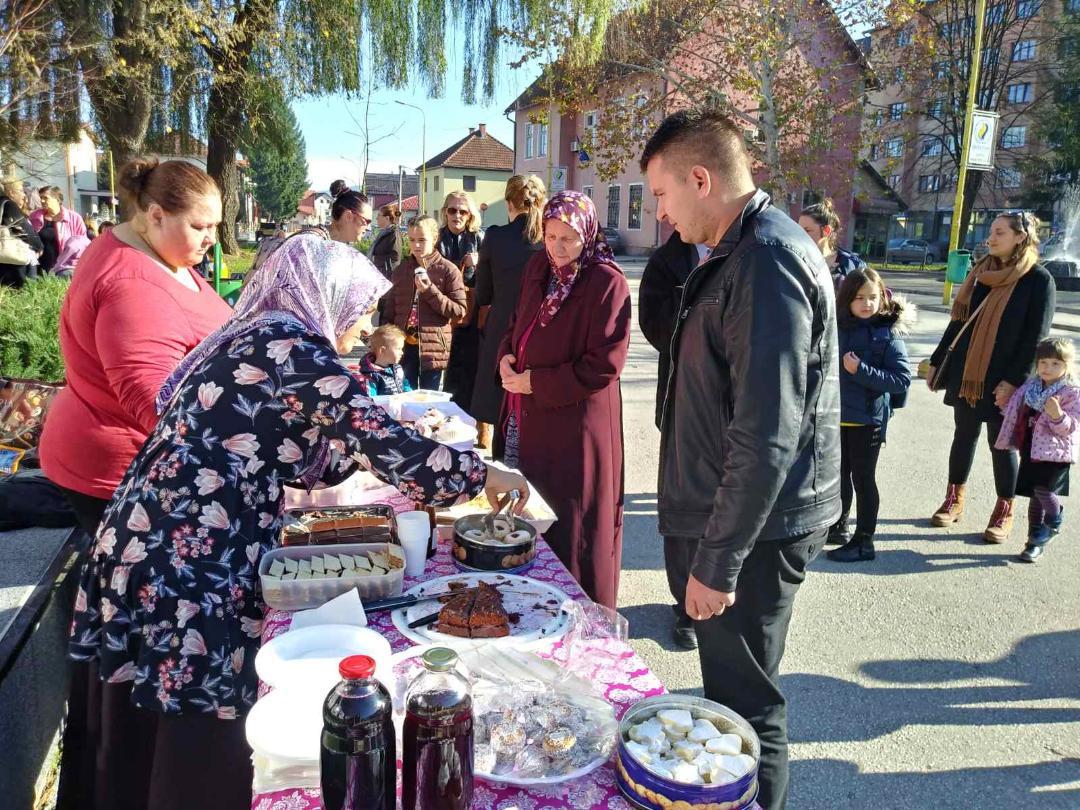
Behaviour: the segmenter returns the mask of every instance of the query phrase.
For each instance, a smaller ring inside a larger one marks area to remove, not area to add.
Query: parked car
[[[623,253],[623,241],[621,235],[616,228],[606,227],[601,229],[604,236],[613,253],[617,255]]]
[[[939,252],[936,246],[920,239],[902,238],[889,240],[885,257],[887,262],[928,264],[939,261]]]

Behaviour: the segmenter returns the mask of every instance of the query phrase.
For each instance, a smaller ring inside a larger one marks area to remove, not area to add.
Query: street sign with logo
[[[549,191],[552,193],[558,193],[566,190],[568,172],[567,167],[561,166],[551,168],[551,181],[549,185]]]
[[[999,115],[994,112],[979,110],[973,111],[971,138],[968,147],[968,157],[967,164],[969,169],[988,171],[994,169],[994,159],[996,143],[996,133]]]

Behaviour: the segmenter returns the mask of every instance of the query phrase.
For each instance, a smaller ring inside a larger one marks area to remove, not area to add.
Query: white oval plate
[[[256,672],[261,680],[275,688],[288,687],[311,692],[320,692],[323,698],[340,679],[338,665],[343,658],[359,654],[371,656],[376,661],[376,677],[385,684],[393,684],[390,664],[392,652],[389,642],[374,630],[351,625],[320,625],[287,632],[276,637],[262,647],[256,656],[255,662]]]
[[[457,647],[491,643],[529,649],[560,639],[569,629],[570,617],[561,607],[569,599],[564,592],[552,585],[525,577],[498,572],[472,573],[463,572],[421,583],[406,591],[407,595],[423,595],[447,592],[450,582],[462,582],[471,587],[482,580],[493,585],[502,584],[503,604],[508,614],[520,615],[518,623],[510,622],[510,636],[498,638],[470,639],[438,632],[433,624],[413,629],[407,627],[409,623],[438,611],[442,603],[431,601],[392,611],[391,618],[396,628],[407,638],[416,644],[434,644]]]
[[[312,692],[286,688],[276,689],[257,701],[248,714],[245,727],[246,738],[254,751],[270,758],[292,762],[319,763],[323,700]]]

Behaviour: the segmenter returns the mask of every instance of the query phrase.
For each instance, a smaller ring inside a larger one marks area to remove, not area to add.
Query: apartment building
[[[865,215],[855,226],[862,232],[923,239],[934,245],[935,256],[944,256],[951,227],[974,25],[968,4],[960,0],[928,0],[909,23],[875,30],[861,43],[882,80],[880,88],[867,96],[863,157],[899,199],[901,210],[890,215],[879,212]],[[1058,22],[1063,14],[1080,12],[1080,0],[991,0],[987,9],[977,107],[999,113],[994,169],[982,173],[966,245],[970,248],[985,238],[996,212],[1020,208],[1033,179],[1025,171],[1027,159],[1046,153],[1053,145],[1040,142],[1035,128],[1040,111],[1052,102],[1051,82],[1061,47]],[[882,239],[877,239],[872,255],[883,251]],[[1053,211],[1036,212],[1048,222]]]
[[[507,115],[513,114],[515,125],[515,172],[538,174],[552,190],[570,189],[584,192],[594,200],[602,226],[618,231],[621,252],[628,254],[648,254],[670,236],[672,229],[656,220],[656,203],[636,159],[627,161],[615,178],[603,179],[583,147],[586,133],[595,130],[610,107],[638,97],[661,98],[678,95],[669,93],[668,79],[649,74],[612,71],[617,77],[606,83],[590,105],[577,112],[562,113],[556,104],[550,104],[540,78],[506,109]],[[820,165],[815,171],[813,187],[792,189],[787,200],[775,201],[797,217],[801,208],[825,196],[831,197],[845,223],[850,223],[857,207],[855,194],[860,123],[857,116],[838,117],[829,147],[820,152]],[[825,5],[826,14],[809,5],[802,23],[810,30],[800,41],[800,57],[806,65],[835,64],[843,75],[823,80],[824,92],[859,95],[869,76],[869,67],[862,52]],[[758,102],[747,93],[729,89],[729,97],[752,118]],[[760,131],[746,123],[747,140],[760,138]],[[845,247],[852,244],[852,229],[845,228],[841,237]],[[642,146],[657,122],[638,132]],[[768,173],[763,169],[755,173],[760,184],[768,186]],[[691,62],[677,66],[684,72],[696,69]],[[699,47],[708,48],[708,36],[703,36]],[[678,107],[674,101],[668,105],[667,113]]]

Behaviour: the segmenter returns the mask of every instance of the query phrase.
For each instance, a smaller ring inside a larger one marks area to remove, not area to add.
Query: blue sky
[[[470,126],[486,123],[492,136],[512,147],[513,125],[502,112],[540,73],[540,64],[532,63],[517,69],[503,67],[498,72],[495,96],[491,104],[464,105],[461,101],[461,67],[458,48],[448,54],[446,92],[442,98],[431,99],[420,86],[398,91],[377,91],[372,95],[369,124],[373,140],[390,135],[372,144],[369,171],[395,172],[399,163],[411,170],[423,162],[421,112],[394,103],[399,100],[422,107],[427,120],[426,143],[427,156],[431,157],[466,135]],[[297,100],[292,106],[305,139],[309,170],[308,178],[313,189],[326,190],[332,180],[341,177],[356,185],[363,163],[364,139],[358,134],[360,130],[350,114],[363,124],[364,101],[341,96]]]

